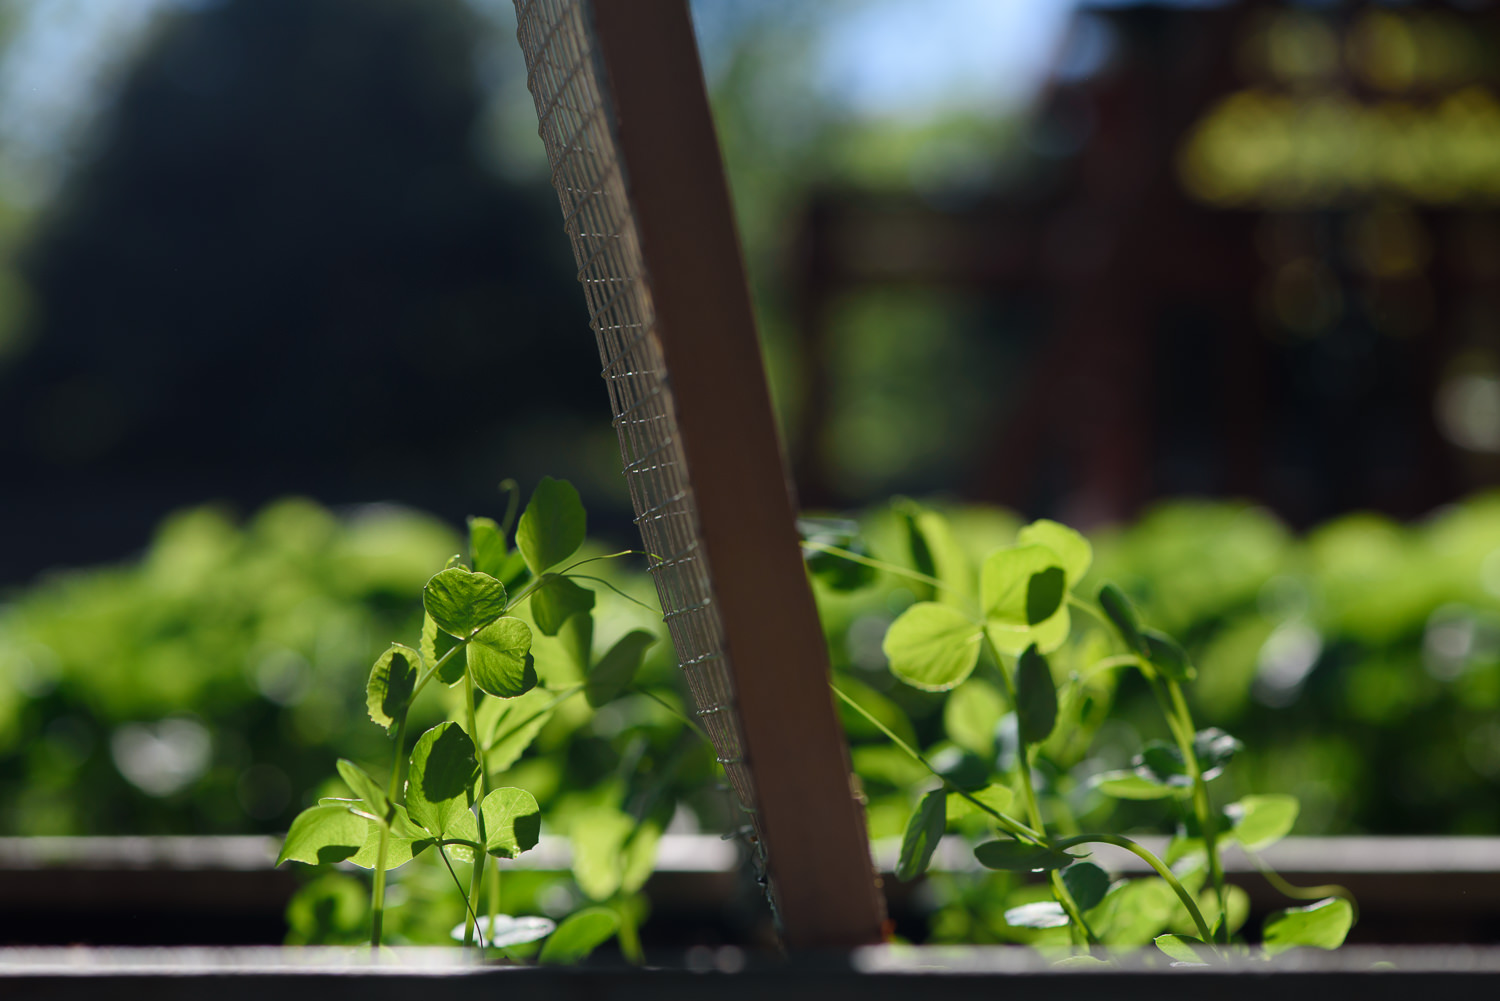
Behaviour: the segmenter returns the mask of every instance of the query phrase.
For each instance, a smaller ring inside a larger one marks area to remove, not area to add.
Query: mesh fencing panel
[[[630,494],[663,613],[699,716],[713,743],[739,804],[754,818],[755,792],[744,752],[721,625],[699,533],[697,512],[682,452],[665,361],[655,330],[655,313],[625,179],[613,133],[607,81],[594,49],[588,0],[515,0],[520,41],[546,150],[603,365]]]

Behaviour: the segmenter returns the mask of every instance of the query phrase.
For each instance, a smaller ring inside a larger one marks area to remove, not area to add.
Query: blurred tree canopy
[[[598,457],[614,446],[551,189],[503,184],[485,170],[475,142],[483,103],[474,58],[480,26],[469,7],[452,0],[226,0],[163,14],[152,41],[129,73],[92,151],[38,221],[20,266],[36,305],[29,349],[0,373],[0,460],[8,471],[0,580],[15,581],[50,563],[114,558],[142,545],[161,514],[186,503],[228,497],[247,508],[294,489],[336,503],[384,498],[418,504],[454,519],[490,505],[502,475],[567,474],[599,494]]]

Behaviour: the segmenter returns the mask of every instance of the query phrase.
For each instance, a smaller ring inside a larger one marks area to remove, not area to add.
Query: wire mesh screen
[[[644,544],[667,625],[695,704],[741,806],[754,817],[754,787],[745,757],[721,625],[699,533],[697,513],[679,439],[669,379],[655,325],[651,291],[614,136],[607,84],[592,43],[588,0],[516,0],[518,32],[551,171],[600,352],[634,510]]]

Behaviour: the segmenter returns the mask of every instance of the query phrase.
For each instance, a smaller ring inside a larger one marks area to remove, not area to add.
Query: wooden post
[[[639,237],[678,420],[678,433],[696,501],[701,537],[723,630],[748,761],[756,786],[758,819],[788,948],[844,947],[881,941],[885,910],[870,856],[862,809],[852,793],[847,749],[830,694],[826,648],[800,554],[791,492],[772,410],[719,151],[685,0],[593,0],[595,38],[612,100],[616,140]]]

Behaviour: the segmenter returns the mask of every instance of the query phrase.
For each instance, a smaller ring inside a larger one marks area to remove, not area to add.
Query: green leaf
[[[506,590],[501,582],[486,574],[472,572],[461,567],[452,567],[439,572],[428,581],[423,590],[423,607],[441,629],[459,638],[466,638],[477,629],[504,614],[507,602]]]
[[[1300,805],[1296,797],[1288,795],[1251,795],[1242,798],[1224,809],[1232,822],[1235,836],[1247,851],[1260,852],[1289,834],[1298,816]]]
[[[1015,796],[1010,789],[1002,785],[991,785],[968,794],[1003,815],[1010,809]],[[971,815],[992,816],[959,793],[950,793],[947,798],[946,814],[950,819],[956,821]]]
[[[972,678],[955,689],[945,702],[943,712],[944,730],[954,743],[982,757],[990,757],[994,754],[996,728],[1005,711],[1005,704],[1002,696],[994,687],[980,680]]]
[[[1004,913],[1004,919],[1009,926],[1022,927],[1041,929],[1067,926],[1069,919],[1060,903],[1051,900],[1030,903],[1007,909]]]
[[[411,822],[403,805],[396,804],[387,843],[385,868],[391,870],[405,864],[436,843],[434,838]],[[364,843],[358,852],[347,860],[351,863],[365,869],[373,869],[376,865],[381,827],[373,823],[367,823],[368,832]]]
[[[601,907],[591,907],[573,914],[561,923],[548,939],[538,957],[538,961],[545,964],[571,964],[586,958],[592,951],[615,934],[620,924],[619,915],[613,909]]]
[[[908,684],[927,691],[945,691],[962,683],[972,672],[977,662],[983,633],[981,628],[956,609],[933,602],[923,602],[911,606],[892,623],[882,643],[882,648],[895,675]]]
[[[1041,545],[1026,545],[996,551],[985,560],[981,572],[981,607],[986,620],[994,625],[1009,628],[1022,628],[1038,624],[1051,616],[1058,606],[1065,577],[1059,558],[1051,549]],[[1033,577],[1042,576],[1041,582],[1034,588]],[[1057,571],[1050,575],[1043,573],[1049,570]]]
[[[1208,946],[1200,939],[1188,936],[1169,934],[1163,934],[1154,939],[1156,946],[1164,953],[1175,961],[1197,965],[1209,965],[1212,960],[1212,953]]]
[[[942,789],[927,792],[915,809],[906,828],[895,873],[896,877],[903,881],[909,881],[920,876],[925,872],[946,828],[946,795]]]
[[[419,651],[425,666],[429,668],[435,665],[439,657],[437,646],[437,640],[440,632],[436,623],[432,616],[424,610],[423,625],[419,645]]]
[[[1341,898],[1326,898],[1311,905],[1283,910],[1269,915],[1263,927],[1263,942],[1267,953],[1273,955],[1295,947],[1334,949],[1342,944],[1353,924],[1353,911],[1349,902]]]
[[[573,850],[573,875],[581,890],[593,900],[608,900],[620,889],[624,873],[624,849],[636,826],[634,818],[612,807],[599,806],[576,815],[572,823],[571,839]]]
[[[585,697],[590,706],[597,708],[615,699],[630,686],[643,661],[646,650],[656,642],[657,637],[648,631],[634,630],[618,640],[590,671],[585,682]]]
[[[1150,651],[1146,641],[1142,635],[1138,618],[1130,601],[1118,587],[1111,583],[1106,583],[1099,592],[1098,599],[1100,606],[1116,628],[1127,647],[1143,656],[1148,656]]]
[[[469,535],[470,563],[474,570],[503,581],[508,553],[508,548],[503,534],[495,521],[486,517],[470,517],[468,521]]]
[[[626,843],[621,871],[620,893],[631,894],[639,890],[654,872],[657,850],[662,832],[657,824],[648,821],[637,824],[635,832]]]
[[[514,698],[536,687],[537,677],[530,655],[532,634],[529,626],[520,619],[507,616],[496,620],[475,634],[466,651],[468,666],[475,685],[491,695],[501,698]]]
[[[1066,594],[1065,581],[1065,573],[1061,567],[1050,567],[1032,575],[1028,581],[1026,597],[1026,617],[1028,625],[1034,626],[1046,621],[1058,610]]]
[[[556,636],[566,621],[574,615],[590,613],[595,606],[595,595],[593,591],[582,587],[565,577],[551,575],[531,594],[530,603],[532,615],[539,630],[546,636]]]
[[[577,490],[568,481],[542,477],[517,525],[516,543],[529,569],[537,575],[571,556],[584,543],[586,532],[586,515]]]
[[[1062,877],[1068,891],[1082,913],[1091,910],[1102,901],[1109,889],[1111,881],[1109,875],[1100,867],[1092,862],[1080,861],[1069,866],[1062,871]]]
[[[574,615],[565,621],[559,633],[559,639],[573,663],[577,665],[581,673],[587,673],[592,663],[592,655],[594,628],[594,619],[592,615]]]
[[[871,555],[859,532],[858,522],[840,519],[798,518],[796,527],[804,542],[803,551],[805,565],[811,575],[835,592],[848,592],[858,590],[874,582],[879,572],[872,566],[817,548],[811,548],[808,544],[826,546],[867,558]]]
[[[1167,927],[1175,913],[1181,909],[1176,895],[1164,880],[1157,878],[1144,878],[1127,881],[1114,885],[1090,920],[1106,944],[1112,946],[1137,947],[1147,944]]]
[[[410,818],[416,824],[441,839],[461,836],[478,837],[471,808],[473,801],[474,784],[478,777],[478,767],[473,742],[456,722],[444,722],[425,732],[417,741],[411,756],[406,794],[406,804]]]
[[[914,569],[939,581],[945,586],[935,589],[933,596],[938,603],[965,608],[973,594],[972,571],[964,548],[958,541],[946,517],[906,499],[897,504],[897,513],[905,523],[912,553]]]
[[[1117,799],[1142,800],[1150,800],[1171,797],[1178,791],[1172,787],[1132,771],[1112,771],[1096,775],[1090,782],[1091,786],[1104,794]]]
[[[1195,735],[1194,748],[1204,780],[1211,779],[1219,775],[1225,766],[1244,746],[1239,740],[1219,728],[1206,728]]]
[[[1191,681],[1197,675],[1186,652],[1169,636],[1156,630],[1143,629],[1141,635],[1147,646],[1147,660],[1164,676],[1181,683]]]
[[[1032,872],[1059,869],[1071,864],[1076,860],[1076,856],[1044,847],[1032,845],[1013,840],[997,840],[980,844],[974,850],[975,858],[986,868],[1003,870]]]
[[[1084,536],[1073,529],[1054,521],[1041,519],[1022,528],[1017,535],[1017,544],[1022,546],[1035,545],[1045,546],[1058,556],[1066,575],[1066,586],[1070,589],[1076,585],[1088,571],[1092,561],[1092,547]]]
[[[393,806],[378,782],[351,761],[344,759],[338,759],[336,767],[341,777],[364,806],[367,812],[384,823],[389,823],[393,812]]]
[[[293,821],[277,860],[277,864],[291,859],[310,864],[323,864],[340,862],[353,856],[365,841],[369,823],[363,818],[351,813],[348,807],[340,805],[322,804],[303,810]]]
[[[421,655],[402,644],[393,644],[373,665],[367,684],[367,708],[371,720],[389,731],[395,726],[397,716],[404,712],[415,686]]]
[[[535,688],[514,699],[485,699],[477,712],[476,723],[485,746],[485,764],[493,775],[504,772],[522,755],[553,716],[557,707],[553,704],[556,694],[541,688]]]
[[[1192,784],[1180,749],[1174,744],[1155,739],[1146,745],[1136,760],[1138,772],[1167,785],[1185,788]],[[1218,777],[1227,763],[1243,746],[1237,739],[1217,728],[1208,728],[1195,734],[1194,747],[1200,770],[1205,781]]]
[[[537,845],[540,831],[540,809],[532,794],[520,788],[506,787],[491,791],[482,802],[481,807],[486,837],[485,849],[491,855],[502,858],[513,858]]]
[[[480,915],[479,926],[485,943],[492,948],[505,949],[539,940],[553,933],[557,925],[551,919],[539,916],[513,916],[501,914],[495,916],[493,922],[488,915]],[[450,933],[454,940],[463,941],[467,930],[467,922],[459,922]]]
[[[1034,645],[1023,652],[1018,662],[1016,674],[1016,706],[1020,738],[1027,744],[1040,743],[1050,735],[1055,725],[1058,705],[1055,685],[1048,663]]]

